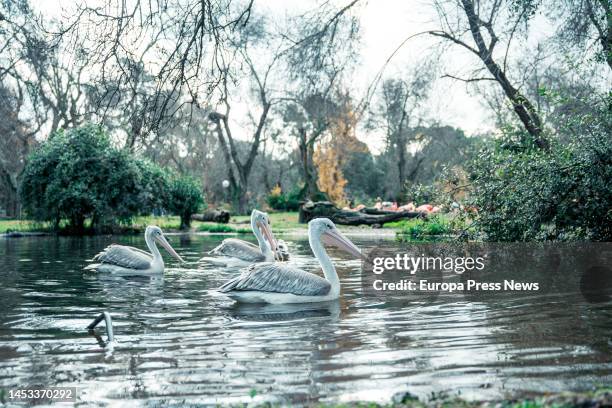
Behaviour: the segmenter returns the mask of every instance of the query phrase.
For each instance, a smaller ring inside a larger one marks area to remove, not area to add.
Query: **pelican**
[[[284,240],[280,239],[276,240],[277,245],[276,258],[277,261],[288,261],[290,257],[289,248],[287,244]]]
[[[222,265],[241,265],[259,262],[273,262],[277,257],[276,253],[278,246],[277,242],[270,228],[269,216],[265,213],[254,209],[251,214],[251,227],[259,245],[255,245],[246,241],[234,238],[230,238],[223,240],[221,244],[208,253],[212,255],[220,255],[221,259],[205,257],[200,260]]]
[[[321,265],[325,278],[282,263],[267,263],[255,264],[243,269],[241,275],[220,286],[219,291],[233,299],[245,303],[268,303],[275,304],[320,302],[338,299],[340,291],[340,282],[334,266],[322,243],[335,246],[357,257],[361,257],[361,251],[349,240],[338,231],[332,221],[323,217],[310,221],[308,230],[309,242],[314,255]]]
[[[118,273],[155,274],[163,273],[164,269],[164,261],[157,247],[156,242],[162,245],[170,254],[181,262],[185,262],[175,251],[170,245],[164,236],[162,230],[156,226],[148,226],[145,231],[145,241],[151,253],[133,247],[113,244],[107,247],[92,259],[98,263],[88,265],[85,269],[90,270],[95,270],[99,272]]]

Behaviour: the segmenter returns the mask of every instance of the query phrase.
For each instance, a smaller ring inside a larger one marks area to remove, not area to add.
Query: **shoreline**
[[[122,236],[139,235],[139,232],[118,232],[91,234],[85,234],[81,235],[58,232],[34,231],[20,232],[22,231],[13,231],[0,234],[0,238],[10,239],[15,238],[58,236],[74,237],[95,236]],[[372,229],[368,230],[361,228],[350,227],[346,228],[340,227],[341,231],[347,236],[358,237],[390,238],[395,238],[397,234],[395,230],[389,229]],[[220,232],[200,231],[193,229],[189,231],[183,231],[170,229],[164,234],[170,235],[221,236],[239,236],[252,234],[250,232]],[[275,232],[275,235],[282,236],[307,237],[308,233],[308,228],[298,229],[282,230]]]
[[[305,407],[329,408],[398,408],[402,407],[413,408],[449,408],[453,407],[472,408],[542,408],[546,407],[555,408],[595,408],[612,406],[612,389],[606,388],[592,391],[578,392],[563,391],[554,393],[524,394],[524,396],[510,397],[502,399],[486,400],[468,400],[457,397],[446,397],[438,398],[434,395],[429,399],[424,401],[408,392],[396,394],[389,403],[379,403],[365,400],[361,401],[356,401],[306,404]],[[247,405],[256,407],[285,406],[263,401],[259,402],[254,401]]]

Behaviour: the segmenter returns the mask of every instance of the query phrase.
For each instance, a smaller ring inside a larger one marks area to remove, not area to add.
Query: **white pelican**
[[[155,242],[158,242],[174,257],[183,263],[184,261],[175,251],[170,245],[164,236],[162,230],[156,226],[147,226],[145,233],[145,241],[151,253],[133,247],[113,244],[107,247],[93,258],[96,263],[87,266],[85,269],[90,270],[95,270],[99,272],[120,273],[153,274],[163,273],[164,269],[164,262]]]
[[[338,231],[332,221],[324,217],[310,221],[308,231],[310,246],[315,256],[321,265],[325,278],[282,263],[267,263],[255,264],[243,269],[241,275],[231,280],[219,288],[219,291],[237,301],[247,303],[269,303],[274,304],[319,302],[338,299],[340,291],[340,282],[334,266],[322,243],[333,245],[357,257],[361,257],[361,251],[349,240]]]
[[[209,254],[222,256],[219,258],[214,258],[204,257],[201,260],[220,265],[242,265],[260,262],[273,262],[276,258],[276,253],[278,245],[276,240],[270,228],[269,216],[265,213],[254,209],[251,214],[251,227],[259,245],[255,245],[246,241],[234,238],[224,239],[221,244],[209,252]]]

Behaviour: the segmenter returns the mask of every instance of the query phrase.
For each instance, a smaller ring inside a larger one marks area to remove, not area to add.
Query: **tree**
[[[517,71],[522,73],[521,88],[528,99],[532,101],[539,114],[546,132],[555,137],[563,136],[564,116],[567,112],[578,112],[595,114],[596,111],[590,101],[591,96],[600,94],[603,85],[605,90],[605,73],[596,65],[591,66],[579,64],[568,67],[563,65],[558,56],[550,53],[549,47],[544,43],[526,51],[523,57],[516,64]],[[482,96],[485,104],[494,115],[497,127],[501,129],[511,128],[517,126],[512,112],[507,109],[507,98],[496,90],[489,87],[482,87],[477,85],[479,92]]]
[[[327,194],[332,201],[340,205],[345,205],[349,203],[348,191],[362,190],[367,186],[351,185],[349,181],[359,182],[369,179],[362,174],[355,173],[354,170],[374,170],[372,165],[369,169],[366,162],[355,165],[352,159],[356,157],[372,160],[369,150],[366,144],[357,139],[357,127],[361,113],[356,110],[351,95],[345,94],[341,104],[338,108],[334,118],[330,118],[329,130],[327,134],[319,143],[315,152],[314,161],[318,170],[318,187]],[[352,172],[345,171],[352,170]]]
[[[342,171],[347,180],[346,191],[349,202],[360,203],[365,203],[383,194],[383,182],[385,174],[376,164],[375,156],[372,154],[365,143],[361,142],[347,153],[342,166]]]
[[[68,52],[61,40],[52,38],[49,33],[53,24],[45,25],[42,20],[37,19],[28,1],[7,0],[0,7],[0,23],[4,27],[0,32],[0,39],[3,43],[2,52],[2,61],[4,66],[0,68],[0,79],[20,89],[29,104],[29,114],[35,127],[33,132],[38,132],[43,126],[47,125],[51,135],[60,128],[74,127],[84,122],[88,112],[85,95],[86,86],[83,79],[87,54],[81,45],[70,44],[70,50],[76,57],[69,61],[65,57]]]
[[[298,154],[302,179],[304,185],[300,193],[300,197],[316,200],[321,196],[320,191],[317,185],[317,169],[314,162],[315,146],[329,129],[332,119],[337,113],[338,108],[331,95],[315,94],[296,95],[287,102],[283,114],[283,120],[290,127],[292,134],[297,138]]]
[[[468,78],[460,78],[454,75],[445,76],[465,82],[493,81],[497,83],[512,106],[513,110],[527,132],[538,147],[545,150],[549,143],[543,132],[542,122],[539,113],[531,101],[518,89],[509,76],[508,56],[512,44],[521,26],[531,16],[532,8],[528,5],[520,2],[516,3],[509,0],[496,0],[475,3],[474,0],[455,0],[444,2],[436,2],[436,6],[440,19],[441,29],[429,31],[430,35],[441,38],[465,49],[480,60],[489,75],[483,75],[478,73]],[[501,54],[497,48],[499,44],[505,43],[505,50]],[[459,10],[458,15],[452,15],[455,9]]]
[[[573,0],[553,1],[515,0],[518,8],[531,8],[534,14],[538,8],[545,10],[550,17],[556,21],[561,21],[556,32],[556,43],[564,50],[574,50],[583,55],[588,55],[593,45],[599,49],[596,55],[597,60],[606,62],[609,69],[612,70],[612,5],[609,0]]]
[[[374,110],[369,124],[370,128],[383,128],[385,132],[385,153],[386,159],[390,165],[395,165],[397,169],[395,173],[398,177],[391,182],[395,186],[394,194],[398,200],[402,196],[408,174],[408,162],[410,157],[409,146],[416,141],[417,133],[412,129],[422,124],[424,114],[422,110],[423,104],[426,100],[431,87],[435,71],[429,61],[417,65],[401,78],[383,80],[378,106]]]
[[[110,108],[125,102],[129,103],[136,102],[131,119],[137,131],[131,134],[139,134],[138,128],[148,131],[155,131],[182,110],[184,105],[197,106],[210,99],[221,84],[226,73],[229,44],[234,38],[235,34],[248,27],[254,2],[198,0],[160,0],[127,2],[120,0],[113,0],[100,4],[84,2],[78,6],[72,17],[57,29],[56,36],[70,38],[92,51],[87,57],[87,64],[92,75],[91,82],[98,85],[103,107]],[[117,97],[118,90],[124,87],[131,87],[139,93],[141,62],[148,68],[146,73],[154,80],[147,85],[146,98],[134,98],[133,91]],[[139,122],[144,114],[146,122]]]
[[[208,117],[216,126],[218,141],[226,161],[228,176],[233,199],[238,212],[242,214],[247,212],[249,179],[254,162],[259,152],[260,145],[264,138],[265,129],[271,109],[276,100],[270,94],[270,76],[277,63],[279,54],[274,54],[261,72],[250,54],[250,42],[257,42],[257,38],[251,38],[247,37],[236,43],[237,52],[247,67],[248,77],[251,81],[252,90],[256,96],[255,100],[261,110],[253,123],[254,127],[249,141],[250,145],[246,157],[242,156],[234,137],[229,120],[231,107],[229,97],[228,77],[224,79],[224,89],[222,97],[222,103],[225,109],[224,113],[211,112]]]
[[[520,136],[510,132],[479,153],[468,167],[471,185],[469,191],[471,204],[478,210],[475,226],[489,241],[526,241],[577,240],[610,241],[612,237],[612,193],[609,187],[609,181],[612,176],[612,145],[609,140],[612,129],[609,94],[607,99],[594,99],[590,101],[599,114],[568,113],[563,131],[568,141],[562,144],[553,138],[550,150],[546,152],[524,143]]]
[[[283,98],[285,102],[283,120],[291,130],[291,136],[297,140],[298,156],[303,184],[303,188],[300,194],[303,198],[318,200],[321,196],[317,183],[317,170],[313,160],[316,145],[324,136],[329,134],[330,125],[341,109],[345,96],[341,90],[343,82],[351,72],[355,64],[357,47],[359,36],[359,21],[350,11],[359,1],[353,0],[340,7],[336,7],[332,2],[324,2],[320,6],[286,22],[284,37],[288,37],[290,45],[284,55],[285,71],[293,86],[288,86]]]
[[[93,227],[126,220],[139,213],[141,207],[148,205],[140,194],[143,185],[141,172],[135,160],[124,151],[114,148],[107,133],[99,126],[87,125],[66,131],[60,131],[43,143],[30,155],[25,169],[20,192],[25,211],[36,220],[53,222],[57,229],[62,219],[67,219],[72,229],[78,233],[84,232],[85,220],[90,217]]]
[[[0,207],[4,208],[9,217],[19,216],[20,204],[18,189],[21,174],[25,165],[26,157],[35,144],[34,134],[29,131],[28,123],[18,117],[23,110],[24,98],[22,90],[18,87],[18,93],[7,87],[0,85],[0,98],[3,102],[0,106],[0,141]]]
[[[199,211],[204,203],[200,186],[197,180],[189,176],[174,176],[170,183],[169,194],[168,209],[173,213],[180,216],[181,224],[180,229],[189,229],[191,224],[191,216]]]
[[[135,159],[135,163],[138,169],[140,176],[140,182],[136,197],[139,203],[138,213],[143,215],[160,214],[167,206],[171,200],[170,195],[170,190],[172,171],[167,168],[163,168],[154,162],[147,159]]]
[[[342,206],[347,204],[347,198],[345,192],[345,188],[347,181],[344,177],[340,163],[340,158],[337,150],[332,143],[326,145],[320,144],[314,154],[313,160],[318,170],[318,177],[317,184],[319,189],[327,195],[332,202]]]

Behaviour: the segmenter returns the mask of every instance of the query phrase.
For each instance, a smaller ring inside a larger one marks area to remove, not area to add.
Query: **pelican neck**
[[[258,242],[259,248],[263,255],[267,256],[270,251],[268,246],[261,232],[257,226],[255,217],[256,216],[252,215],[251,220],[251,224],[252,230]]]
[[[331,283],[331,294],[338,295],[340,291],[340,282],[335,267],[321,241],[321,237],[316,237],[313,229],[309,227],[309,241],[311,249],[322,268],[325,279]]]
[[[145,241],[147,245],[153,256],[153,263],[158,263],[162,265],[163,266],[164,264],[163,259],[159,250],[152,236],[151,237],[152,233],[146,232],[145,235]]]

